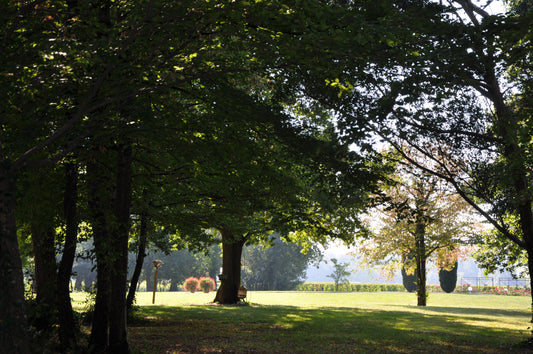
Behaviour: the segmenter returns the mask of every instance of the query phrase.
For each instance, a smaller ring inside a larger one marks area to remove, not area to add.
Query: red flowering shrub
[[[184,282],[183,287],[185,291],[188,291],[192,293],[197,292],[195,291],[200,290],[199,286],[199,282],[198,278],[194,277],[188,277]]]
[[[210,277],[201,277],[199,280],[199,290],[200,288],[203,292],[208,293],[211,291],[214,291],[216,287],[214,279]]]

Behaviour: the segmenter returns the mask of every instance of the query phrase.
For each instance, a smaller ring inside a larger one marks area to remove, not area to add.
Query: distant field
[[[214,299],[214,293],[161,292],[156,294],[156,304],[152,305],[152,292],[142,292],[137,295],[138,312],[130,325],[130,340],[134,348],[140,353],[225,352],[257,352],[272,353],[293,352],[302,353],[399,352],[403,353],[420,352],[475,352],[480,353],[529,352],[518,344],[529,338],[530,298],[517,296],[445,294],[441,293],[430,294],[427,307],[416,307],[416,295],[409,293],[387,292],[369,293],[259,292],[248,292],[249,306],[220,306],[209,304]],[[78,309],[83,308],[83,293],[73,293],[74,307]]]

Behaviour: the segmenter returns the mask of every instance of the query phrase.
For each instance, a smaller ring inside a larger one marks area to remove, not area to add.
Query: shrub
[[[457,279],[458,262],[455,262],[453,268],[450,270],[440,269],[439,272],[439,279],[440,285],[443,291],[447,293],[450,293],[454,291],[456,287]]]
[[[193,293],[199,290],[199,282],[198,278],[194,277],[188,277],[184,282],[183,286],[184,290]]]
[[[215,289],[216,288],[214,279],[210,277],[201,277],[199,280],[199,288],[205,293],[209,293],[210,291],[214,291]]]

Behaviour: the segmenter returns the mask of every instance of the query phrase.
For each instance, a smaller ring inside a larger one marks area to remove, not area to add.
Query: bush
[[[210,277],[201,277],[199,280],[199,288],[205,293],[209,293],[210,291],[214,291],[215,289],[216,288],[214,279]]]
[[[184,282],[183,286],[184,290],[193,293],[200,289],[199,288],[199,282],[198,278],[194,277],[188,277]]]
[[[454,291],[456,287],[457,279],[458,262],[455,262],[453,268],[450,270],[440,269],[438,275],[439,273],[439,279],[440,285],[443,291],[447,293],[450,293]]]
[[[507,287],[503,286],[475,286],[466,284],[457,287],[455,291],[459,293],[470,293],[499,295],[520,296],[531,296],[531,292],[529,288],[510,286]]]

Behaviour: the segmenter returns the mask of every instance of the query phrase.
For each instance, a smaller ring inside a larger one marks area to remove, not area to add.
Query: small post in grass
[[[158,269],[160,268],[163,263],[161,260],[155,260],[152,262],[155,268],[154,283],[153,291],[153,295],[152,304],[156,303],[155,302],[155,296],[157,284]]]

